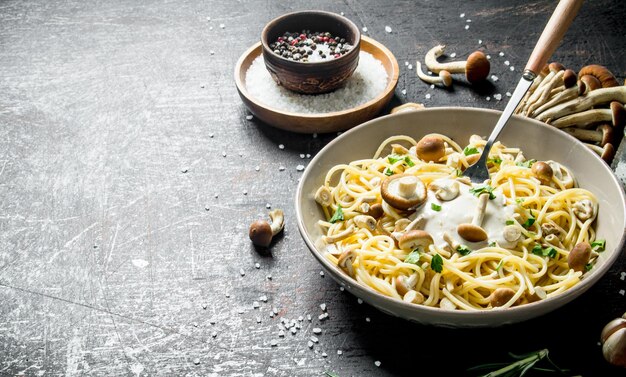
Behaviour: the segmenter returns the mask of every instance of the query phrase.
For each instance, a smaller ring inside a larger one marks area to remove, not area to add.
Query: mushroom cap
[[[614,146],[610,143],[608,143],[604,145],[603,150],[601,157],[605,162],[610,163],[613,159],[615,154],[615,150]]]
[[[554,174],[553,170],[550,165],[542,161],[540,161],[533,164],[531,168],[532,173],[536,178],[540,180],[542,184],[546,185],[550,183]]]
[[[490,302],[493,307],[500,307],[504,305],[513,298],[516,292],[512,289],[507,287],[499,288],[493,291],[490,297]]]
[[[602,124],[596,128],[597,131],[601,131],[602,133],[602,138],[600,142],[601,147],[607,145],[605,144],[611,143],[613,142],[614,134],[614,129],[611,125],[607,124]]]
[[[586,74],[588,75],[579,75],[579,80],[583,83],[585,84],[587,92],[588,91],[592,91],[596,89],[598,89],[602,87],[602,85],[599,79],[592,75]]]
[[[262,220],[257,220],[250,225],[249,232],[249,237],[252,242],[257,246],[266,247],[270,245],[273,236],[272,231],[270,224],[266,221]]]
[[[565,68],[561,63],[555,62],[553,62],[549,64],[549,70],[553,72],[557,72],[565,70]]]
[[[576,85],[577,80],[577,76],[575,72],[570,69],[566,69],[563,75],[563,79],[564,85],[567,88],[574,87],[572,86]]]
[[[421,230],[414,229],[405,233],[399,238],[398,242],[398,246],[403,250],[412,250],[419,249],[423,251],[427,250],[429,246],[433,244],[433,238],[428,232]]]
[[[568,266],[575,271],[583,271],[586,265],[589,261],[591,254],[591,247],[589,243],[585,242],[582,242],[575,245],[573,249],[569,252],[567,260],[568,262]]]
[[[396,290],[400,296],[404,296],[406,293],[412,289],[407,283],[407,277],[403,276],[404,275],[400,275],[395,278],[395,284]]]
[[[604,66],[594,64],[583,67],[579,72],[579,77],[590,75],[596,78],[600,83],[603,88],[618,86],[620,85],[614,75]]]
[[[416,153],[419,158],[425,161],[430,162],[435,162],[442,158],[445,154],[445,145],[444,141],[440,137],[430,136],[425,136],[417,143],[416,148]]]
[[[464,223],[457,226],[457,233],[464,239],[470,242],[480,242],[484,241],[488,238],[488,234],[482,227],[468,223]]]
[[[467,80],[471,83],[476,83],[482,81],[487,78],[490,71],[490,63],[485,54],[480,51],[476,51],[469,55],[466,64],[466,76]]]
[[[405,210],[417,207],[425,201],[426,197],[426,188],[423,182],[416,176],[409,174],[400,174],[398,175],[393,175],[384,180],[381,185],[381,195],[384,201],[396,209]],[[403,195],[400,190],[404,188],[411,189],[412,192],[408,195]]]
[[[626,122],[626,110],[622,104],[620,102],[616,101],[612,101],[610,104],[610,108],[612,113],[613,126],[616,127],[623,127]]]
[[[378,203],[371,205],[367,213],[367,215],[368,215],[376,219],[378,219],[384,214],[384,210],[383,209],[382,204]]]
[[[439,72],[439,76],[443,81],[444,86],[446,87],[450,87],[452,84],[452,76],[450,72],[446,70],[443,70]]]

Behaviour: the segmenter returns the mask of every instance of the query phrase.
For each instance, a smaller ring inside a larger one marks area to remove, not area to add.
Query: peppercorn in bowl
[[[342,86],[355,70],[358,65],[361,35],[357,26],[345,17],[329,12],[310,10],[291,13],[279,17],[271,21],[266,25],[261,34],[261,41],[263,49],[263,57],[268,71],[277,84],[295,92],[307,94],[317,94],[330,92]]]

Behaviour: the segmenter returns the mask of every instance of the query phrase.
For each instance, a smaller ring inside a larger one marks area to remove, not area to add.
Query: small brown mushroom
[[[600,83],[603,88],[619,86],[618,82],[614,75],[605,67],[600,65],[589,65],[582,68],[579,72],[578,76],[581,77],[589,75],[597,79]]]
[[[343,252],[339,258],[337,263],[339,267],[351,277],[355,279],[355,273],[354,269],[353,264],[356,259],[357,255],[354,250],[348,250]]]
[[[332,195],[329,189],[325,186],[321,186],[316,192],[314,197],[316,202],[321,205],[321,206],[326,207],[330,206],[332,203]]]
[[[418,249],[422,251],[428,251],[429,246],[433,244],[433,239],[429,233],[422,230],[415,229],[405,233],[400,237],[398,241],[398,245],[402,250],[409,251],[413,250]]]
[[[574,127],[570,127],[562,129],[562,130],[580,140],[593,143],[599,143],[601,147],[608,143],[612,143],[614,136],[614,129],[611,125],[607,124],[602,124],[594,130],[583,129]]]
[[[395,284],[396,290],[400,296],[404,296],[408,292],[414,288],[419,276],[415,273],[408,277],[402,275],[395,277]]]
[[[567,259],[569,267],[575,271],[584,271],[585,267],[589,262],[591,254],[591,247],[589,243],[585,242],[582,242],[575,245],[573,249],[570,251]]]
[[[601,333],[601,339],[603,355],[608,362],[617,366],[626,367],[626,312],[621,318],[617,318],[608,323],[603,329]]]
[[[575,216],[582,221],[586,221],[590,219],[595,218],[596,214],[596,206],[591,200],[587,199],[577,201],[573,204],[573,208],[572,210]]]
[[[466,240],[470,242],[478,242],[485,241],[488,237],[487,232],[481,227],[485,212],[487,203],[489,199],[489,193],[482,193],[479,197],[478,202],[477,209],[471,224],[464,223],[457,226],[457,232],[459,236]]]
[[[282,210],[278,209],[270,211],[269,215],[272,221],[271,226],[266,220],[257,220],[250,225],[249,232],[249,239],[256,245],[262,247],[268,247],[270,244],[273,237],[281,231],[283,230],[284,224],[284,214]]]
[[[512,289],[507,287],[498,288],[491,293],[490,298],[490,302],[492,307],[499,307],[503,306],[511,300],[515,296],[516,292]]]
[[[372,216],[364,215],[358,215],[354,217],[354,221],[358,228],[369,229],[367,230],[374,231],[376,228],[376,221]]]
[[[444,201],[450,201],[456,198],[459,195],[460,189],[459,181],[447,180],[437,182],[437,181],[431,183],[428,187],[428,189],[434,191],[437,199]]]
[[[614,101],[621,103],[626,103],[626,86],[620,86],[618,87],[603,88],[592,91],[589,91],[585,94],[544,111],[536,117],[537,120],[546,121],[560,118],[572,114],[579,113],[592,108],[592,107],[604,104]]]
[[[600,81],[595,77],[591,75],[584,75],[579,77],[579,82],[585,84],[586,87],[588,91],[593,91],[602,88],[602,85]]]
[[[366,214],[376,219],[379,219],[384,213],[384,211],[382,205],[383,204],[377,203],[370,206],[369,209]]]
[[[531,170],[533,175],[544,185],[549,185],[552,180],[554,173],[550,165],[542,161],[540,161],[533,164]]]
[[[441,138],[433,136],[425,136],[417,143],[416,148],[416,155],[421,159],[428,162],[435,162],[440,160],[445,154],[445,143]]]
[[[425,201],[426,197],[426,189],[424,183],[416,176],[409,174],[399,174],[397,175],[393,175],[384,180],[381,186],[381,196],[388,204],[397,209],[406,210],[417,207]]]
[[[551,122],[554,127],[563,128],[573,126],[578,126],[580,127],[599,122],[612,122],[614,127],[622,127],[626,121],[626,110],[622,104],[616,101],[612,101],[609,109],[603,109],[595,108],[578,113],[565,116],[557,119]]]
[[[585,143],[585,145],[600,156],[605,162],[610,163],[613,159],[615,155],[615,150],[614,146],[610,143],[605,144],[602,148],[598,146],[593,144],[589,144]]]
[[[576,85],[577,81],[577,75],[574,71],[570,69],[566,69],[563,76],[563,83],[566,88],[570,88]]]
[[[426,74],[422,71],[421,63],[418,60],[416,63],[416,68],[417,76],[423,81],[430,84],[441,84],[446,87],[450,87],[452,84],[452,77],[449,71],[445,70],[441,70],[438,76],[430,76]]]
[[[443,63],[438,62],[437,58],[442,55],[445,50],[445,45],[438,45],[428,51],[425,58],[425,62],[428,69],[434,73],[438,73],[443,70],[445,70],[451,73],[465,73],[467,80],[471,83],[476,83],[482,81],[487,78],[490,70],[490,63],[482,51],[476,51],[469,55],[466,61],[462,61]]]

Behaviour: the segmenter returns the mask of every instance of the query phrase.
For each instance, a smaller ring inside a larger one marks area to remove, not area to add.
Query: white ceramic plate
[[[469,311],[447,310],[411,304],[385,296],[368,287],[359,284],[326,259],[315,246],[315,242],[322,234],[316,222],[324,216],[314,199],[314,194],[323,181],[327,171],[334,165],[364,158],[371,158],[382,141],[393,135],[408,135],[418,140],[424,135],[435,132],[447,135],[462,145],[466,145],[472,133],[487,137],[501,113],[492,110],[448,107],[427,109],[385,116],[360,125],[338,137],[321,150],[310,163],[301,179],[295,198],[298,224],[302,236],[312,254],[331,277],[353,294],[386,313],[421,323],[455,327],[478,327],[495,326],[527,320],[541,315],[560,307],[585,292],[605,274],[620,254],[624,242],[626,202],[621,185],[607,165],[596,155],[577,140],[557,129],[524,117],[513,117],[499,138],[506,146],[522,148],[526,157],[541,160],[556,160],[571,169],[580,186],[593,192],[599,198],[599,212],[596,224],[598,237],[606,240],[606,248],[591,271],[587,273],[578,285],[558,296],[545,300],[513,308],[485,311]]]

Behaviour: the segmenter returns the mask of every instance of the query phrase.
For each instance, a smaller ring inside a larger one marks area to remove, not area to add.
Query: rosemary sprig
[[[510,363],[492,363],[479,365],[468,369],[468,371],[485,371],[491,369],[492,371],[479,377],[523,377],[528,371],[532,370],[544,372],[558,372],[561,374],[565,374],[567,370],[562,369],[555,364],[548,356],[549,352],[548,349],[544,349],[524,355],[516,355],[512,353],[508,354],[517,361]],[[552,366],[552,368],[538,367],[534,365],[544,359]],[[500,368],[496,370],[492,370],[492,368]]]

